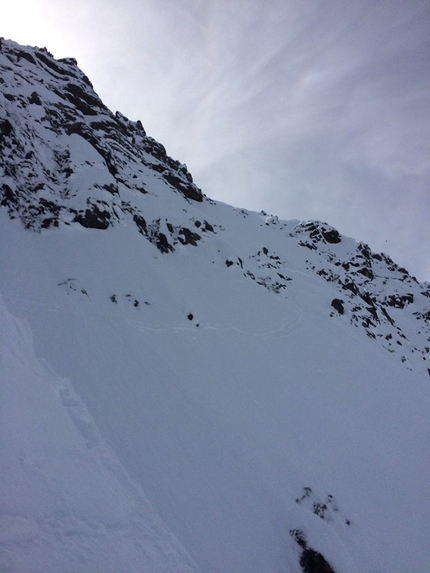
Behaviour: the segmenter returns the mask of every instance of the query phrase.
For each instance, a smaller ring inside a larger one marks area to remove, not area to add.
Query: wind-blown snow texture
[[[342,235],[325,223],[286,221],[211,201],[199,190],[185,166],[167,156],[163,146],[146,136],[142,124],[108,111],[72,58],[56,61],[47,51],[3,41],[0,57],[0,205],[1,377],[0,570],[15,572],[94,571],[240,573],[349,573],[426,571],[430,561],[429,405],[430,287],[415,280],[387,256]]]

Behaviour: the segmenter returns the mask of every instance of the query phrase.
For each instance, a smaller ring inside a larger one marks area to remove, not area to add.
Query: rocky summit
[[[27,573],[51,571],[79,572],[340,573],[423,571],[429,566],[429,463],[430,285],[418,281],[386,254],[373,252],[367,244],[344,236],[324,221],[283,220],[211,200],[197,187],[185,164],[169,157],[164,147],[146,134],[143,123],[109,111],[73,58],[56,59],[46,50],[2,40],[0,54],[0,334],[2,401],[0,536],[4,549],[0,556],[0,571]]]

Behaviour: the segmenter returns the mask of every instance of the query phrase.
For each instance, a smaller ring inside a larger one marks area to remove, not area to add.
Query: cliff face
[[[168,156],[163,146],[147,136],[140,121],[132,122],[119,113],[114,114],[107,109],[94,91],[89,80],[78,68],[75,60],[70,58],[57,61],[44,49],[25,48],[10,42],[3,42],[1,59],[2,113],[0,126],[3,175],[1,204],[7,206],[11,216],[19,216],[28,228],[37,229],[58,226],[60,220],[66,223],[77,222],[84,226],[103,229],[117,221],[124,212],[130,213],[123,196],[130,192],[147,193],[148,178],[155,177],[171,189],[194,201],[202,201],[202,193],[195,185],[186,167]]]

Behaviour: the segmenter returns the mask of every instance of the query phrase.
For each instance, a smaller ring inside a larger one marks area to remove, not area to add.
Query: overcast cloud
[[[373,250],[384,251],[421,280],[430,280],[430,4],[429,0],[96,0],[17,0],[1,10],[0,35],[25,44],[45,46],[57,57],[74,56],[106,104],[135,120],[140,118],[148,133],[165,145],[169,154],[187,164],[196,182],[208,196],[251,210],[264,210],[285,219],[321,219],[336,227],[342,233],[369,243]]]

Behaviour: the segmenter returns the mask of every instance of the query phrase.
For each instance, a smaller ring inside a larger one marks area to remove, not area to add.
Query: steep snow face
[[[133,482],[103,439],[86,407],[75,393],[69,380],[60,378],[47,364],[43,364],[35,357],[29,324],[13,318],[0,296],[0,336],[1,424],[0,456],[1,462],[0,487],[0,537],[2,548],[0,555],[0,570],[13,572],[40,571],[94,572],[177,571],[189,573],[199,571],[181,546],[162,522],[137,484]]]
[[[429,290],[384,255],[372,253],[366,245],[340,235],[325,223],[286,221],[211,201],[196,188],[185,167],[173,160],[135,124],[106,110],[72,60],[55,61],[47,52],[6,42],[0,55],[2,100],[0,125],[2,130],[0,237],[0,289],[10,313],[27,322],[33,334],[34,351],[16,335],[16,320],[5,319],[4,357],[7,370],[8,424],[7,468],[9,489],[15,477],[29,490],[18,511],[4,502],[6,527],[14,515],[42,524],[40,513],[54,519],[57,499],[67,499],[66,519],[103,524],[102,542],[84,533],[71,547],[82,555],[82,566],[73,563],[63,570],[86,571],[111,540],[109,525],[116,515],[124,533],[117,538],[117,570],[142,571],[138,552],[127,556],[125,537],[134,543],[142,526],[152,531],[158,519],[165,546],[148,534],[144,547],[153,560],[150,571],[195,571],[180,542],[203,573],[315,573],[317,566],[340,573],[426,570],[430,556],[427,534],[430,525],[428,348]],[[64,464],[47,462],[33,482],[20,466],[20,450],[33,450],[48,460],[64,459]],[[8,565],[11,571],[43,571],[22,558]],[[22,375],[7,341],[22,345]],[[88,471],[84,479],[72,453],[76,446]],[[146,513],[143,491],[159,515]],[[173,558],[169,569],[164,560],[171,541]],[[35,395],[36,410],[29,413],[28,396]],[[64,550],[61,524],[56,556]],[[18,420],[35,420],[36,433]],[[9,539],[11,560],[19,539]],[[51,492],[42,486],[45,479],[56,485]]]
[[[60,376],[69,379],[101,433],[131,476],[142,486],[151,502],[203,571],[300,572],[301,538],[340,572],[424,569],[428,558],[429,492],[428,480],[429,396],[427,380],[408,371],[373,341],[350,326],[346,316],[329,317],[331,295],[326,284],[312,273],[290,270],[295,284],[286,300],[244,277],[239,266],[226,267],[230,242],[219,242],[215,251],[205,244],[198,248],[187,246],[165,256],[133,228],[120,226],[103,231],[70,227],[37,235],[23,231],[20,223],[1,217],[2,236],[1,287],[12,311],[31,322],[37,355],[46,359]],[[231,208],[207,203],[204,212],[217,210],[226,222]],[[28,440],[24,431],[19,433],[19,440]]]

